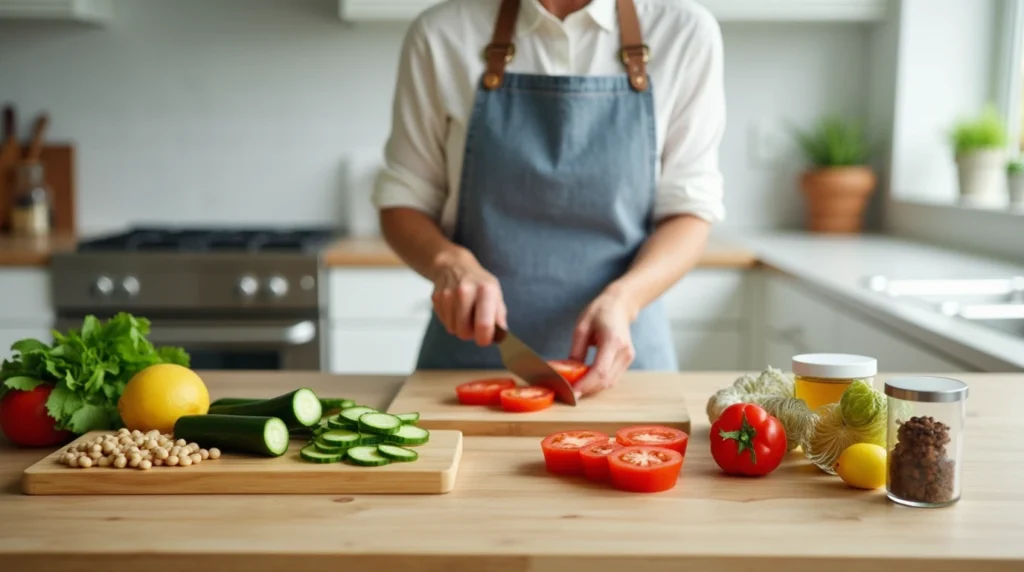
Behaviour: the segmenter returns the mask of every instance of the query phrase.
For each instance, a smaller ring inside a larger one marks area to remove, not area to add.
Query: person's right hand
[[[433,307],[440,321],[450,333],[465,341],[474,340],[481,347],[492,344],[496,326],[507,329],[507,311],[499,282],[494,276],[482,267],[472,254],[464,252],[446,264],[442,265],[434,280]]]

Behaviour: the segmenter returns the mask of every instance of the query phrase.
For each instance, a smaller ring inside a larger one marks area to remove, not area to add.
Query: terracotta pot
[[[805,172],[800,179],[801,187],[807,203],[808,228],[813,231],[827,233],[859,233],[863,226],[863,216],[868,200],[876,187],[876,177],[872,169],[867,166],[840,167],[824,168]]]

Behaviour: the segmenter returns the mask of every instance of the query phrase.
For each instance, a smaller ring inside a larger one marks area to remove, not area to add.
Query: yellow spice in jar
[[[840,380],[795,376],[795,397],[804,400],[809,408],[813,410],[823,405],[838,402],[844,392],[852,382],[852,380]]]

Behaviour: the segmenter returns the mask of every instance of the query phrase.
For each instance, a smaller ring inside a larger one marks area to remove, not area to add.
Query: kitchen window
[[[1024,206],[1012,205],[1007,164],[1009,159],[1024,159],[1024,0],[900,0],[875,35],[885,44],[880,53],[895,55],[887,70],[885,56],[875,56],[876,84],[872,96],[876,123],[890,128],[892,146],[886,159],[889,165],[884,228],[893,234],[1023,262],[1024,254],[1017,237],[1024,236]],[[960,175],[950,134],[959,121],[979,118],[987,107],[1005,132],[1005,157],[990,162],[987,185],[975,177],[975,188],[992,189],[983,201],[962,195]]]

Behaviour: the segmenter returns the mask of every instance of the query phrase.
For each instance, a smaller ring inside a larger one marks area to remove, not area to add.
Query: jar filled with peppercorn
[[[908,506],[929,508],[947,506],[959,501],[961,494],[962,451],[965,415],[968,386],[960,380],[937,377],[904,377],[887,380],[884,389],[888,402],[887,448],[888,452],[887,495],[892,501]]]

